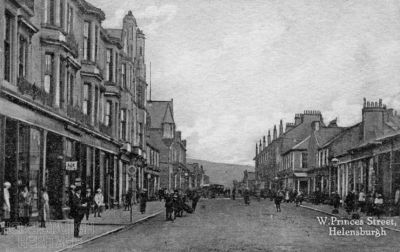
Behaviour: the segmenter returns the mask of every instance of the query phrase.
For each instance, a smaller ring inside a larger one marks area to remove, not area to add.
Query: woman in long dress
[[[40,226],[41,228],[45,228],[46,226],[46,222],[49,218],[49,197],[46,188],[44,188],[42,189],[41,200],[40,219],[41,223]]]
[[[6,181],[4,184],[3,195],[3,213],[2,220],[4,223],[2,227],[1,228],[1,234],[5,234],[6,227],[8,227],[10,222],[10,213],[11,209],[10,202],[10,195],[9,190],[11,186],[11,183]]]

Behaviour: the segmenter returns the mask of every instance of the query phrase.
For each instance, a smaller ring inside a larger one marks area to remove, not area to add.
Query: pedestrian
[[[23,188],[19,195],[19,217],[22,224],[22,225],[27,226],[29,226],[30,225],[29,220],[30,222],[31,206],[31,195],[29,191],[27,186],[24,186],[20,188]]]
[[[124,211],[127,210],[129,211],[131,209],[132,203],[132,197],[133,193],[131,188],[130,188],[125,196],[125,202]]]
[[[244,192],[244,200],[246,205],[249,205],[250,203],[250,193],[248,188],[246,188]]]
[[[11,209],[10,202],[10,195],[9,190],[11,187],[11,183],[7,181],[4,183],[3,194],[3,209],[2,222],[4,222],[4,226],[2,225],[0,229],[2,235],[5,235],[6,228],[9,227],[11,214],[10,216]]]
[[[71,207],[71,216],[73,217],[74,221],[74,237],[76,238],[80,238],[79,233],[80,225],[83,218],[86,210],[87,208],[87,203],[83,203],[83,200],[81,196],[81,187],[75,187],[74,193],[72,196],[71,203],[70,201]]]
[[[179,216],[179,208],[180,210],[179,201],[179,197],[177,193],[174,193],[172,197],[172,201],[173,215],[173,219],[177,219],[175,218]]]
[[[398,216],[400,213],[400,187],[397,187],[395,194],[394,202],[395,206],[395,214],[393,215]]]
[[[303,196],[301,189],[298,193],[296,193],[295,201],[296,203],[297,208],[298,206],[302,205],[303,197]]]
[[[340,205],[340,197],[338,193],[337,192],[333,192],[332,197],[332,202],[334,209],[332,212],[334,214],[338,214],[338,210]]]
[[[96,213],[98,217],[101,217],[102,208],[104,205],[104,197],[100,188],[98,188],[96,193],[94,197],[95,206],[94,207],[94,217],[96,217]]]
[[[75,190],[76,186],[72,184],[71,184],[69,188],[68,189],[68,197],[67,206],[71,207],[73,196],[75,194]],[[71,211],[68,215],[69,218],[74,218],[70,215]]]
[[[165,202],[166,214],[166,218],[167,222],[169,220],[173,221],[173,199],[170,194],[164,194]]]
[[[286,190],[285,193],[285,202],[288,203],[289,203],[290,199],[289,194],[289,190]]]
[[[140,194],[140,210],[141,214],[144,214],[146,210],[147,199],[147,195],[146,191],[148,190],[144,189],[143,190]]]
[[[360,212],[365,212],[366,196],[362,189],[361,189],[358,196],[358,207],[360,208]]]
[[[274,203],[275,203],[277,212],[281,212],[281,201],[283,200],[284,196],[283,192],[282,191],[278,191],[280,192],[277,192],[276,196],[275,194]]]
[[[372,193],[371,192],[367,192],[366,199],[366,206],[365,204],[366,211],[366,215],[369,216],[373,215],[374,213],[374,198]]]
[[[86,193],[84,198],[82,202],[87,204],[87,206],[85,210],[85,215],[87,222],[89,219],[90,212],[93,204],[93,197],[90,187],[86,188]]]
[[[200,198],[200,196],[197,191],[194,191],[193,195],[192,196],[192,206],[193,212],[195,212],[197,204]]]
[[[354,195],[353,192],[349,191],[346,197],[345,202],[346,207],[346,211],[349,215],[354,209],[355,203],[354,199]]]
[[[42,228],[46,228],[46,222],[49,218],[50,209],[49,208],[49,195],[48,195],[46,187],[43,187],[41,191],[41,195],[40,212],[40,227]]]
[[[382,195],[379,193],[377,193],[374,201],[375,214],[378,218],[379,219],[380,217],[384,212],[383,204],[384,202]]]

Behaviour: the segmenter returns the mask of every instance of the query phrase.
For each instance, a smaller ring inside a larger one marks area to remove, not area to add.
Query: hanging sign
[[[74,171],[77,170],[78,165],[78,161],[67,161],[66,164],[66,170],[70,171]]]
[[[133,177],[134,176],[136,171],[136,167],[134,165],[130,165],[132,166],[127,167],[127,172],[129,176]]]

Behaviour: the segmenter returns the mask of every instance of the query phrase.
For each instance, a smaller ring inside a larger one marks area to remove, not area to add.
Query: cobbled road
[[[277,213],[272,201],[263,200],[259,202],[252,200],[250,206],[245,206],[243,200],[214,199],[200,201],[195,214],[186,214],[181,218],[177,218],[174,222],[166,221],[164,214],[120,232],[98,239],[74,249],[73,251],[115,252],[120,251],[265,251],[400,251],[400,233],[388,230],[386,235],[377,238],[373,236],[335,236],[329,235],[329,227],[325,225],[320,225],[317,220],[317,216],[324,217],[321,213],[295,206],[291,203],[282,203],[282,212]],[[364,226],[363,228],[373,229],[376,227]],[[345,226],[346,229],[352,229],[352,226]]]

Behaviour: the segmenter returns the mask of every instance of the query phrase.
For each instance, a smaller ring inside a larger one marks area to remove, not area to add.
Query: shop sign
[[[77,170],[78,164],[78,162],[76,161],[67,161],[66,164],[66,170],[69,171],[73,171]]]

